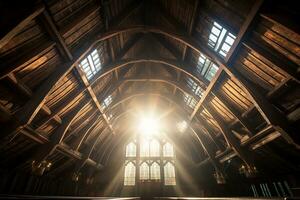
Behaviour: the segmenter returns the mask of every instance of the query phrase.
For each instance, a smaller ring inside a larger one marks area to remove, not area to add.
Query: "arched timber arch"
[[[197,52],[203,54],[212,59],[212,61],[218,64],[220,68],[224,70],[232,79],[240,83],[245,90],[245,91],[268,124],[273,124],[287,141],[297,146],[299,146],[294,142],[298,140],[293,130],[288,126],[288,122],[285,115],[281,113],[267,100],[265,96],[258,91],[254,83],[252,83],[246,79],[243,75],[232,67],[227,65],[214,51],[203,45],[199,44],[197,40],[187,35],[186,33],[180,34],[180,31],[176,32],[161,27],[141,26],[134,26],[126,27],[109,31],[99,36],[90,42],[87,42],[80,52],[77,52],[72,60],[64,64],[60,69],[55,71],[37,90],[32,97],[15,116],[19,121],[5,131],[9,133],[18,129],[23,128],[24,125],[31,123],[31,122],[42,106],[45,101],[45,99],[58,82],[67,74],[68,74],[73,67],[95,47],[97,43],[115,36],[121,33],[136,32],[148,32],[162,34],[180,42],[188,46]],[[149,62],[152,60],[147,58],[143,62]],[[119,67],[125,64],[120,62]],[[193,73],[188,73],[193,77]],[[103,76],[97,76],[98,79]]]

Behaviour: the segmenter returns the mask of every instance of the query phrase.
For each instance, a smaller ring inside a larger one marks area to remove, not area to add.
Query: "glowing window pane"
[[[95,49],[94,51],[81,61],[79,66],[80,66],[82,70],[85,74],[88,80],[90,80],[99,70],[100,72],[101,67],[101,63],[99,59],[99,55],[97,50]]]
[[[197,101],[192,97],[186,94],[184,94],[184,100],[187,106],[188,106],[193,109],[196,105],[197,103]]]
[[[212,64],[210,68],[206,74],[205,77],[207,80],[211,81],[213,77],[214,77],[218,70],[218,67],[214,64]]]
[[[151,140],[150,145],[150,156],[153,157],[159,157],[160,151],[160,145],[158,141],[156,140]]]
[[[133,143],[129,143],[126,147],[126,157],[135,157],[136,155],[136,145]]]
[[[194,79],[188,78],[187,83],[188,81],[188,85],[191,89],[194,94],[200,97],[201,97],[203,92],[202,88],[193,80]]]
[[[131,162],[130,162],[125,166],[124,185],[130,186],[135,185],[135,179],[136,169],[135,165]]]
[[[173,164],[169,162],[164,166],[164,173],[165,185],[176,185],[175,174],[175,168]]]
[[[140,156],[143,157],[149,157],[149,141],[145,139],[142,139],[140,143]]]
[[[208,38],[208,45],[211,47],[222,56],[225,57],[229,51],[236,37],[224,28],[219,24],[215,22],[214,21],[210,34]]]
[[[174,156],[174,152],[173,145],[169,144],[171,143],[166,143],[165,145],[164,143],[163,150],[163,156],[166,157],[173,157]]]
[[[109,96],[105,98],[102,104],[102,109],[104,109],[109,106],[112,102],[112,98],[110,94]]]
[[[159,167],[158,163],[154,162],[151,166],[150,168],[150,172],[151,180],[160,180],[160,165]]]
[[[148,180],[149,178],[149,168],[148,164],[144,162],[140,167],[140,180]]]
[[[198,72],[208,80],[210,81],[215,75],[218,69],[218,66],[212,62],[211,61],[211,60],[207,58],[207,57],[202,54],[200,54],[198,63],[197,68]],[[205,60],[204,62],[200,62],[200,60]]]

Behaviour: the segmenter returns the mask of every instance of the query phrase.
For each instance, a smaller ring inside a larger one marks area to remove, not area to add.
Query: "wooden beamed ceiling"
[[[221,57],[202,40],[209,28],[203,26],[215,16],[209,15],[205,5],[209,2],[193,1],[186,4],[187,8],[180,7],[176,2],[147,1],[147,0],[120,1],[118,7],[114,1],[99,1],[87,0],[83,2],[72,3],[63,1],[33,4],[31,8],[13,17],[12,24],[5,24],[1,34],[0,49],[1,66],[0,71],[1,96],[0,103],[2,151],[4,155],[9,155],[11,149],[15,148],[24,141],[31,140],[37,153],[29,155],[24,161],[17,163],[21,166],[25,161],[34,161],[40,163],[46,160],[55,164],[55,155],[59,154],[69,157],[64,166],[69,166],[70,160],[77,160],[73,172],[78,173],[86,164],[102,170],[104,164],[95,160],[100,157],[105,157],[103,150],[106,140],[111,141],[121,132],[114,125],[120,118],[126,116],[129,102],[140,96],[156,96],[169,102],[176,112],[182,113],[191,128],[187,131],[194,136],[206,153],[216,171],[225,175],[222,163],[235,157],[252,172],[256,171],[256,166],[263,167],[256,151],[277,140],[298,151],[300,141],[297,132],[299,105],[297,101],[299,81],[299,34],[264,13],[264,8],[271,2],[260,0],[255,2],[248,11],[236,34],[236,39],[226,58]],[[102,69],[89,81],[79,66],[80,61],[101,45],[103,51],[101,57],[103,61]],[[211,81],[198,74],[193,57],[204,55],[220,67]],[[199,99],[187,84],[188,77],[192,79],[205,91]],[[197,101],[195,108],[188,108],[183,100],[183,93],[192,97]],[[159,90],[151,89],[140,92],[134,86],[145,88],[149,85],[159,84]],[[111,96],[114,101],[103,110],[101,106],[106,96]],[[114,144],[105,146],[105,152],[112,153]],[[262,25],[267,29],[262,35],[259,31]],[[176,9],[181,10],[177,16],[173,14]],[[6,161],[11,163],[17,155]],[[203,135],[208,135],[209,140],[203,139]],[[285,102],[281,104],[276,99],[281,99]],[[286,99],[282,96],[292,94]],[[286,33],[291,38],[284,38]],[[265,43],[258,45],[262,39]],[[61,171],[58,166],[54,170]],[[152,11],[151,17],[147,10]],[[171,91],[163,93],[164,89]],[[271,22],[273,26],[267,27]],[[188,11],[188,15],[183,14]]]

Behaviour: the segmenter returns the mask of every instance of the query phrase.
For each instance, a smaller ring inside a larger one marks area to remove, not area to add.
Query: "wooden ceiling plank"
[[[3,25],[1,29],[0,42],[0,49],[3,47],[15,36],[27,25],[34,19],[43,12],[45,8],[41,5],[38,5],[34,7],[32,12],[28,10],[23,13],[26,16],[21,16],[20,18],[12,20],[12,19],[9,20],[10,22],[9,26],[3,27]]]
[[[247,166],[253,166],[254,162],[253,164],[252,154],[250,157],[249,151],[244,148],[240,145],[240,143],[239,139],[235,138],[235,137],[232,132],[227,126],[224,121],[218,114],[216,110],[211,106],[207,104],[206,103],[205,107],[208,111],[213,117],[217,122],[220,128],[220,130],[226,140],[231,146],[232,148],[243,161]]]
[[[40,148],[37,152],[31,159],[40,162],[44,160],[47,159],[48,156],[52,154],[63,140],[64,137],[68,129],[76,117],[89,101],[84,99],[85,100],[81,100],[79,104],[68,113],[63,119],[63,123],[51,134],[50,138],[50,142],[40,147]]]
[[[34,131],[33,129],[28,128],[20,130],[22,131],[20,132],[27,137],[35,141],[40,144],[46,144],[50,142],[50,140],[44,136],[40,135],[39,133]],[[71,158],[75,159],[79,159],[80,160],[82,158],[81,153],[75,150],[72,150],[68,145],[61,143],[58,147],[58,151],[65,152],[65,154]],[[96,162],[96,165],[91,164],[91,166],[98,166],[97,162],[94,161],[95,164]]]
[[[234,42],[229,51],[225,59],[225,63],[232,63],[235,58],[237,54],[237,53],[242,45],[242,43],[246,38],[255,22],[255,19],[257,16],[264,1],[265,0],[257,0],[255,2],[243,23]]]
[[[197,133],[193,128],[190,128],[193,134],[201,145],[204,151],[205,151],[209,158],[216,171],[220,173],[225,177],[226,175],[225,171],[223,167],[220,163],[215,157],[215,153],[210,147],[210,146],[205,143],[201,137],[201,135],[204,133],[200,132],[199,136]]]
[[[293,143],[294,138],[296,137],[292,136],[286,121],[280,120],[285,118],[285,116],[277,111],[272,104],[270,104],[264,96],[252,87],[253,85],[248,82],[242,75],[233,68],[228,66],[211,50],[207,47],[198,44],[193,38],[185,36],[176,32],[169,31],[162,28],[139,26],[135,26],[131,27],[128,27],[117,30],[110,31],[107,33],[100,36],[98,40],[92,42],[92,44],[86,43],[89,48],[82,48],[82,53],[76,57],[75,62],[84,56],[93,46],[96,43],[119,34],[123,32],[134,31],[153,32],[157,33],[164,34],[177,40],[187,45],[192,48],[198,52],[201,52],[206,55],[210,58],[217,64],[224,69],[229,76],[242,84],[247,93],[252,99],[255,104],[262,115],[267,121],[277,125],[282,128],[283,131],[281,131],[284,136],[288,136],[287,140]],[[46,86],[44,84],[37,90],[40,90],[39,95],[33,100],[28,102],[29,106],[25,106],[24,109],[29,110],[23,115],[25,119],[20,121],[25,121],[25,124],[32,119],[32,117],[39,109],[46,96],[53,87],[63,76],[69,72],[73,66],[74,61],[64,65],[60,70],[58,70],[49,77],[49,81]],[[288,139],[292,137],[292,140]]]

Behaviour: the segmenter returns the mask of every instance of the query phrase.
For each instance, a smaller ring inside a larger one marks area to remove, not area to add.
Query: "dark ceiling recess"
[[[0,6],[0,139],[0,194],[96,196],[241,196],[287,197],[299,195],[300,181],[300,109],[300,89],[299,85],[300,59],[299,10],[295,1],[246,0],[237,1],[227,0],[64,0],[30,1],[2,0]],[[165,163],[172,162],[176,169],[176,185],[166,187],[162,181],[139,181],[140,156],[136,156],[132,164],[136,168],[137,178],[134,186],[124,186],[124,165],[126,145],[137,132],[135,118],[140,118],[140,113],[154,108],[162,117],[158,119],[164,122],[164,131],[175,148],[176,157],[169,161],[161,156],[156,166],[160,166],[162,174]]]

